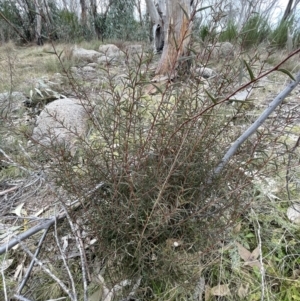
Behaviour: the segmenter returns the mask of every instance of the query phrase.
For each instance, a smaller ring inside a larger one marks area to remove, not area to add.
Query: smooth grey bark
[[[293,3],[294,0],[289,0],[288,4],[287,5],[283,16],[282,21],[284,21],[288,18],[292,11],[292,7]]]
[[[165,26],[165,14],[166,14],[164,2],[161,0],[158,2],[157,7],[154,3],[153,0],[146,0],[146,3],[152,24],[153,24],[152,29],[154,44],[154,51],[156,52],[162,50],[163,46],[164,46]]]
[[[35,6],[36,20],[35,33],[35,37],[37,45],[43,45],[43,43],[41,33],[42,25],[41,6],[38,0],[35,0]]]
[[[213,178],[219,174],[223,169],[226,165],[230,159],[236,152],[243,142],[247,140],[266,120],[270,115],[282,102],[299,83],[300,81],[300,73],[298,73],[294,81],[287,86],[284,90],[277,95],[277,96],[269,105],[265,110],[251,126],[235,141],[224,156],[221,161],[218,165],[214,170],[211,176],[208,181],[209,185],[212,182]]]

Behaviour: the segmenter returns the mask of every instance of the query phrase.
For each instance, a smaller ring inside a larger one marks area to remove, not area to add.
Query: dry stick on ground
[[[66,213],[62,213],[50,219],[46,219],[42,220],[42,222],[26,231],[25,232],[18,235],[7,243],[1,246],[0,247],[0,255],[3,254],[16,245],[25,239],[30,237],[31,236],[44,229],[47,229],[51,227],[57,221],[55,220],[60,220],[66,218]],[[106,186],[106,183],[102,182],[101,182],[92,189],[85,194],[85,198],[91,194],[102,187]],[[79,207],[80,205],[80,200],[75,200],[70,206],[67,210],[73,210]]]
[[[23,301],[31,301],[31,300],[19,295],[15,294],[14,297],[15,298],[18,300]]]
[[[0,191],[0,196],[4,195],[15,190],[19,188],[19,186],[15,186],[11,188],[3,191]]]
[[[77,301],[77,300],[76,296],[74,296],[69,288],[57,277],[51,272],[51,270],[46,267],[41,261],[37,259],[33,253],[20,241],[21,242],[19,242],[22,248],[34,261],[43,271],[57,283],[60,287],[69,297],[71,301]],[[18,296],[20,297],[19,294]]]
[[[49,229],[49,228],[50,227],[46,228],[39,242],[38,246],[34,255],[34,257],[31,262],[28,269],[27,268],[26,274],[25,274],[21,283],[17,291],[18,296],[19,295],[24,287],[30,275],[32,270],[35,263],[35,259],[39,254],[43,243],[45,239]]]
[[[0,255],[2,255],[20,242],[27,238],[44,229],[47,229],[54,225],[55,221],[58,220],[64,219],[66,217],[66,213],[62,213],[58,215],[49,219],[46,219],[42,220],[42,222],[37,225],[18,235],[7,243],[1,246],[0,247]],[[97,185],[91,190],[86,193],[85,197],[88,196],[97,190],[107,185],[105,184],[107,183],[102,182]],[[75,200],[70,206],[69,210],[73,210],[79,207],[81,205],[80,204],[79,200]]]
[[[0,268],[1,272],[0,272],[2,277],[3,287],[3,292],[5,299],[5,301],[8,301],[8,299],[6,285],[4,270],[3,263],[5,262],[5,258],[4,258],[2,263],[2,267]]]
[[[63,219],[65,218],[65,214],[61,214],[56,217],[54,217],[50,219],[46,219],[41,222],[41,223],[18,235],[7,243],[5,244],[0,247],[0,255],[3,254],[13,247],[18,244],[25,239],[28,238],[33,235],[42,230],[50,228],[55,222],[57,218],[57,220]]]
[[[300,71],[296,76],[295,80],[291,83],[280,93],[275,98],[253,124],[234,142],[222,159],[209,178],[207,182],[208,184],[212,183],[213,178],[219,174],[223,169],[226,165],[230,159],[236,152],[243,142],[247,140],[266,120],[270,115],[282,102],[299,83],[300,81]]]
[[[61,254],[62,259],[68,275],[69,279],[70,280],[73,293],[74,296],[77,296],[76,291],[74,279],[67,263],[67,260],[65,254],[62,249],[58,238],[57,229],[57,223],[55,222],[54,236],[56,241],[56,243],[59,249],[59,251]]]
[[[83,299],[84,301],[88,301],[88,291],[87,278],[88,268],[87,270],[86,255],[84,249],[84,247],[78,225],[75,226],[68,212],[67,208],[63,205],[65,212],[65,214],[70,226],[76,241],[76,245],[80,253],[81,267],[82,271],[83,291]],[[76,291],[74,291],[74,296],[76,293]]]

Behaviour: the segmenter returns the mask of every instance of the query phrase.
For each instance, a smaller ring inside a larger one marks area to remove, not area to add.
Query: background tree
[[[295,3],[294,0],[289,0],[285,9],[282,19],[282,21],[285,21],[292,15],[300,1],[299,0],[295,0]]]
[[[158,1],[156,6],[152,0],[147,0],[148,10],[153,23],[153,33],[156,51],[160,51],[163,47],[163,52],[156,71],[156,75],[165,75],[167,74],[173,77],[175,73],[175,69],[178,63],[178,59],[187,53],[187,47],[189,43],[192,26],[191,13],[191,5],[193,1],[187,0],[179,0],[175,2],[170,0],[162,1]]]

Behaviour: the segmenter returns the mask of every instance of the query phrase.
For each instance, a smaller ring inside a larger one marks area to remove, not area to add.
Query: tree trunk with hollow
[[[154,50],[157,51],[163,50],[161,58],[156,71],[156,75],[158,75],[174,77],[180,58],[187,54],[188,45],[190,40],[191,28],[192,23],[190,18],[191,14],[191,6],[194,1],[188,0],[158,0],[156,6],[153,0],[146,0],[148,10],[153,26]]]
[[[166,10],[165,35],[164,39],[165,41],[162,55],[156,70],[156,75],[167,75],[172,76],[175,74],[175,70],[179,63],[179,59],[187,54],[188,46],[190,41],[191,27],[191,22],[190,18],[191,12],[190,0],[180,0],[176,1],[172,0],[166,0]]]

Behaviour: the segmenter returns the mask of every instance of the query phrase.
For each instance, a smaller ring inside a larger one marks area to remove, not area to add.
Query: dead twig
[[[35,257],[35,255],[22,243],[24,242],[19,241],[19,243],[22,248],[32,259],[46,274],[54,280],[69,297],[71,301],[77,301],[77,298],[75,298],[69,288],[57,277],[46,267],[45,267],[44,263],[43,263]]]
[[[15,190],[19,188],[19,186],[15,186],[11,188],[3,191],[0,191],[0,196],[4,195]]]
[[[43,243],[48,232],[49,228],[50,227],[46,228],[39,242],[38,246],[34,255],[34,257],[31,262],[21,283],[17,291],[18,294],[20,294],[26,283],[30,275],[32,270],[35,263],[35,259],[39,254]]]
[[[59,249],[60,254],[61,252],[61,257],[63,261],[64,265],[66,269],[71,283],[73,294],[77,300],[77,298],[76,289],[74,279],[67,263],[67,262],[66,258],[65,253],[62,249],[58,238],[57,231],[57,224],[55,221],[55,235],[54,235],[57,245]]]
[[[0,255],[2,255],[3,254],[22,241],[37,233],[42,230],[48,229],[54,224],[56,220],[60,220],[65,218],[65,214],[61,214],[56,217],[54,217],[50,219],[46,219],[42,221],[42,222],[26,231],[18,235],[8,242],[0,247]]]

